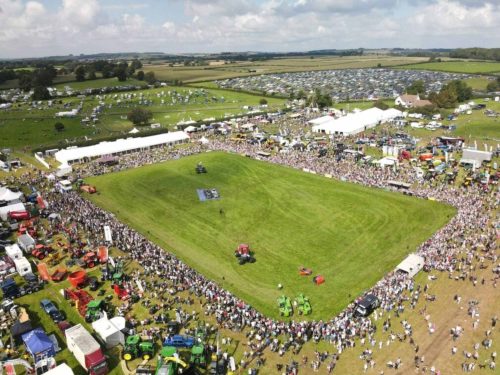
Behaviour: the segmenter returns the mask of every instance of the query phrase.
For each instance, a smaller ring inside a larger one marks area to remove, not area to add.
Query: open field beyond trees
[[[174,253],[200,272],[224,286],[264,313],[274,317],[278,316],[276,298],[283,293],[294,299],[301,292],[310,297],[313,309],[312,318],[329,318],[343,309],[346,305],[390,271],[408,254],[453,216],[454,208],[437,203],[336,181],[234,155],[219,153],[208,153],[179,160],[89,179],[89,183],[95,184],[100,193],[91,198],[95,203],[116,214],[119,219],[133,227],[165,249]],[[255,252],[256,263],[240,266],[233,253],[239,243],[248,243]],[[217,188],[221,196],[220,200],[199,202],[196,188]],[[322,274],[327,282],[320,286],[313,285],[312,277],[300,277],[297,270],[301,266],[312,268],[313,275]],[[193,169],[200,160],[207,168],[208,174],[197,175]],[[282,291],[276,288],[281,283],[284,287]]]
[[[390,56],[367,55],[365,56],[355,56],[341,57],[337,56],[288,58],[279,58],[262,61],[248,62],[240,62],[216,65],[188,67],[182,66],[169,66],[168,64],[146,65],[143,68],[144,71],[153,71],[158,79],[163,80],[179,80],[187,83],[214,80],[253,75],[288,72],[340,69],[383,67],[388,67],[421,62],[426,60],[426,58],[414,57]]]
[[[404,69],[427,70],[451,72],[473,74],[487,74],[500,73],[500,62],[472,61],[456,61],[446,60],[448,61],[437,62],[421,63],[401,66],[400,68]]]

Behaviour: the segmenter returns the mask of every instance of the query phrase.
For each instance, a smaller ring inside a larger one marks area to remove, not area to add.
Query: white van
[[[62,180],[57,183],[56,187],[59,192],[62,193],[68,192],[72,190],[72,185],[70,181],[68,180]]]

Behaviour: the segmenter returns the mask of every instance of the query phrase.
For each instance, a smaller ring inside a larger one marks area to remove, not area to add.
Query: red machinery
[[[37,244],[39,245],[36,245],[34,250],[32,250],[31,255],[35,257],[40,260],[42,260],[49,254],[54,250],[52,247],[41,244]]]
[[[79,290],[65,289],[65,298],[75,301],[76,307],[82,317],[85,317],[88,303],[93,300],[93,298],[89,293],[84,290]]]

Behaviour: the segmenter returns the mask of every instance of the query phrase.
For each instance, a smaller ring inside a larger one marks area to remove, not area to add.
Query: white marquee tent
[[[408,257],[403,260],[396,268],[396,270],[404,272],[408,274],[411,279],[413,277],[423,268],[425,261],[423,257],[413,253],[408,255]]]
[[[23,194],[22,192],[14,192],[9,189],[5,187],[0,187],[0,201],[10,202],[12,201],[19,200],[22,198]]]
[[[190,138],[185,132],[181,131],[166,133],[145,137],[141,137],[121,139],[111,142],[102,142],[93,146],[70,148],[58,151],[54,155],[56,160],[63,164],[67,164],[100,157],[106,155],[115,155],[163,145],[176,144],[188,141]]]
[[[389,121],[397,117],[402,116],[402,112],[394,109],[383,110],[375,107],[355,113],[351,113],[345,116],[336,119],[328,116],[324,116],[310,121],[309,123],[314,124],[312,128],[313,132],[341,135],[354,135],[376,126],[377,124]]]

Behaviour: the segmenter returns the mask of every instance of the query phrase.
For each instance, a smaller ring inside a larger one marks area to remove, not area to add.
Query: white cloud
[[[498,46],[498,31],[500,27],[500,1],[496,0],[297,0],[170,0],[164,22],[159,22],[155,8],[159,4],[154,0],[146,0],[141,3],[107,3],[103,0],[0,0],[0,57],[32,56],[60,54],[129,51],[204,52],[258,50],[265,51],[304,50],[328,48],[387,47],[421,47]],[[134,9],[142,10],[139,15]]]

